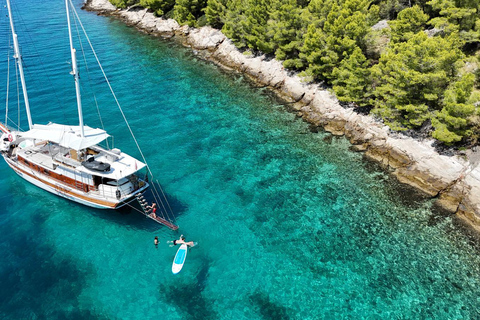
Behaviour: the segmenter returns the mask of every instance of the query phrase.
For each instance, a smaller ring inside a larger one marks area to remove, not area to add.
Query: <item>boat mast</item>
[[[69,0],[65,0],[68,26],[69,37],[71,54],[72,64],[72,70],[71,74],[74,76],[77,102],[79,119],[79,123],[81,131],[81,137],[84,137],[84,129],[83,118],[81,98],[80,89],[80,79],[77,64],[76,55],[76,51],[73,44],[70,19],[69,8]]]
[[[21,80],[22,87],[27,116],[29,127],[29,129],[32,129],[33,125],[32,121],[31,116],[28,97],[26,85],[24,76],[22,58],[20,52],[17,35],[15,32],[13,20],[11,10],[10,0],[7,0],[7,5],[10,24],[12,33],[14,48],[14,57],[16,60]]]

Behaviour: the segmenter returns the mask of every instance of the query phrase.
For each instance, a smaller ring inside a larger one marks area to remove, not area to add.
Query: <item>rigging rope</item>
[[[162,188],[161,187],[161,186],[157,179],[156,181],[159,186],[162,193],[163,198],[165,199],[170,212],[172,216],[172,219],[174,221],[176,221],[175,217],[173,213],[173,211]],[[164,208],[165,211],[168,218],[169,219],[171,219],[169,216],[168,211]],[[158,194],[158,192],[155,187],[154,189],[160,199],[160,197]],[[162,205],[163,207],[163,202]]]
[[[15,68],[16,72],[16,76],[17,92],[17,112],[18,116],[17,125],[18,125],[17,129],[20,130],[20,94],[19,83],[18,76],[19,78],[18,72],[18,68]],[[17,57],[16,59],[18,59]]]
[[[23,131],[20,127],[19,124],[18,124],[9,117],[8,116],[7,121],[9,121],[14,125],[10,127],[12,127],[12,128],[16,127],[19,128],[17,131]],[[8,124],[6,123],[5,123],[6,125]],[[9,127],[8,125],[7,127]]]
[[[43,57],[39,52],[35,41],[33,41],[31,34],[25,26],[31,24],[25,21],[22,14],[16,14],[15,16],[17,31],[18,35],[18,28],[22,33],[22,39],[28,43],[28,47],[33,48],[35,59],[39,59],[40,63],[34,65],[32,70],[35,71],[33,74],[29,71],[31,71],[27,64],[23,58],[23,52],[21,53],[24,71],[27,76],[28,74],[29,83],[37,84],[38,87],[46,87],[45,82],[50,86],[51,90],[49,92],[53,93],[57,102],[57,105],[62,106],[58,93],[53,84],[50,72],[47,72],[45,66],[46,64],[42,57]],[[35,70],[37,68],[41,68],[42,80],[41,78],[42,83],[40,85],[38,82],[39,80],[33,75],[40,73]],[[18,12],[19,10],[16,2],[12,2],[12,11]],[[18,130],[23,131],[20,127],[20,113],[18,119]],[[65,108],[61,108],[63,113],[64,119],[66,119]],[[17,87],[18,85],[18,76],[17,78]],[[9,35],[9,40],[12,40]],[[17,99],[18,103],[21,102]],[[11,30],[10,29],[10,34],[11,35]]]
[[[76,29],[80,47],[82,52],[82,55],[85,67],[89,81],[89,85],[91,92],[92,90],[93,97],[97,111],[98,116],[101,124],[102,129],[105,131],[105,129],[102,117],[100,111],[95,91],[93,86],[91,85],[92,79],[90,76],[90,73],[86,59],[86,57],[82,41],[80,39],[80,35],[77,22],[77,19],[74,19],[75,27]],[[109,143],[107,138],[106,141],[107,147],[109,150]],[[80,83],[83,89],[83,82],[80,82]]]
[[[149,172],[152,173],[151,172],[148,165],[143,153],[141,150],[137,140],[136,139],[130,126],[122,109],[115,93],[108,79],[95,51],[81,21],[73,5],[70,0],[69,2],[72,7],[72,10],[75,14],[87,40],[93,53],[102,73],[111,92],[118,107],[127,126],[141,155],[143,160],[147,166]]]
[[[169,221],[170,219],[170,218],[164,204],[159,195],[157,190],[156,189],[154,185],[154,182],[152,182],[152,184],[154,192],[152,192],[153,196],[155,200],[155,201],[160,203],[163,209],[162,214],[162,215],[165,220],[166,217]],[[167,203],[168,204],[166,197],[164,197]],[[158,197],[158,201],[157,199]],[[164,213],[166,214],[163,214]]]
[[[7,120],[8,122],[8,108],[9,94],[10,76],[10,54],[11,44],[11,40],[9,40],[9,46],[7,52],[7,82],[6,87],[7,85],[6,98],[6,108],[5,121],[5,125],[8,125]]]
[[[154,176],[134,134],[123,111],[115,93],[110,83],[96,53],[83,25],[82,21],[81,21],[75,8],[70,0],[69,1],[72,11],[75,15],[82,30],[90,47],[100,69],[110,90],[115,101],[131,135],[136,145],[147,168],[147,172],[151,175],[153,180]],[[164,195],[164,199],[171,211],[171,208],[165,195],[160,184],[158,183],[159,188],[161,189],[162,195]],[[156,189],[155,183],[152,183],[153,188],[159,197],[158,191]],[[156,201],[162,203],[162,207],[164,202],[156,198],[154,193],[154,197]],[[175,220],[175,218],[172,210],[172,215]]]

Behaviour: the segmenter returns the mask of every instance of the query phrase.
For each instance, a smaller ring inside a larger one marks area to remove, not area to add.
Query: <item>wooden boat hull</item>
[[[145,185],[126,197],[122,198],[117,201],[110,201],[89,195],[89,194],[75,189],[68,186],[44,177],[39,173],[20,165],[16,162],[3,155],[6,162],[18,175],[27,181],[40,188],[63,198],[91,207],[99,209],[117,209],[122,207],[135,200],[135,195],[144,192],[148,187],[147,182]]]

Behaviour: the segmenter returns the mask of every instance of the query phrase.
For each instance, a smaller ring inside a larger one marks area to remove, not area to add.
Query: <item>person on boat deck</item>
[[[152,203],[152,205],[147,207],[147,208],[151,209],[151,214],[150,214],[154,219],[156,216],[156,209],[157,211],[156,203]]]
[[[158,242],[159,244],[158,237],[159,236],[155,236],[154,240],[154,244],[157,249],[158,247]]]
[[[178,240],[175,240],[169,242],[174,244],[172,245],[185,244],[190,247],[192,247],[194,246],[194,242],[193,241],[187,242],[186,243],[185,238],[182,234]]]

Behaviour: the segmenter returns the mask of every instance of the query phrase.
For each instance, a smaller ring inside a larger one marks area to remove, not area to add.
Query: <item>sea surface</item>
[[[73,1],[151,170],[162,185],[180,230],[173,232],[129,208],[116,211],[97,210],[64,200],[27,183],[8,168],[3,159],[0,163],[0,319],[449,319],[480,319],[480,252],[477,240],[471,237],[453,216],[434,208],[433,201],[396,182],[389,174],[351,150],[348,141],[312,129],[265,89],[255,88],[239,74],[222,71],[176,43],[145,35],[119,21],[80,10],[81,1]],[[75,93],[70,68],[64,1],[12,0],[26,71],[33,121],[42,124],[53,122],[77,124]],[[114,146],[141,158],[124,120],[92,58],[86,58],[89,68],[81,71],[85,121],[91,127],[106,127]],[[0,32],[0,120],[4,121],[7,79],[7,61],[12,55],[5,9],[2,2]],[[175,276],[170,270],[176,249],[166,243],[182,235],[199,244],[189,250],[183,270]],[[28,128],[22,104],[18,113],[15,70],[10,69],[9,124]],[[83,64],[82,48],[77,46],[79,64]],[[157,249],[152,242],[155,236],[161,239]]]

